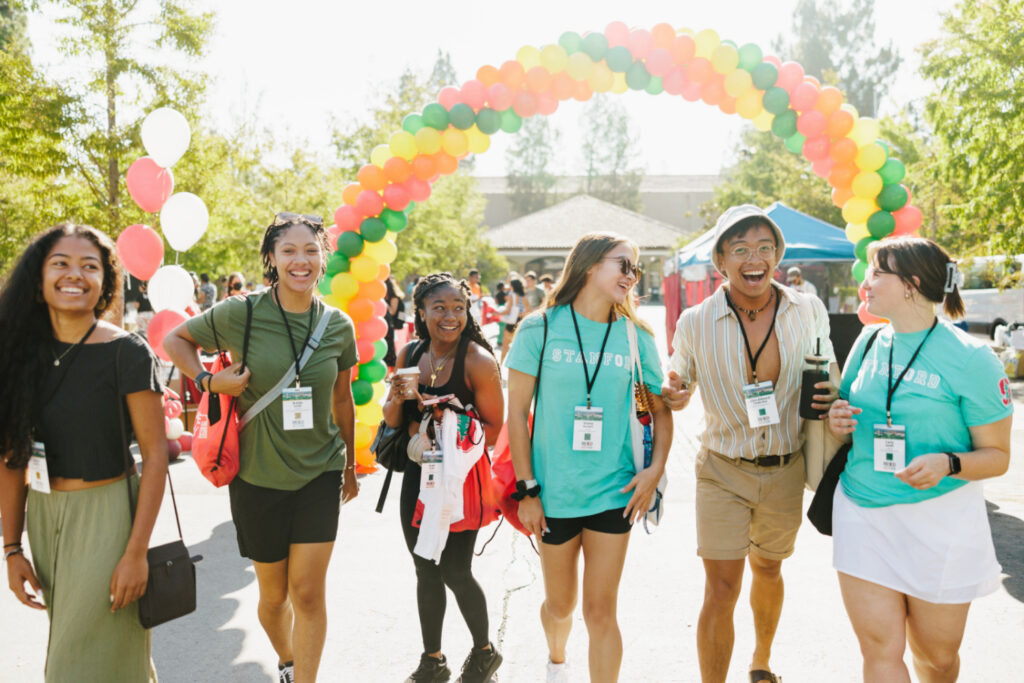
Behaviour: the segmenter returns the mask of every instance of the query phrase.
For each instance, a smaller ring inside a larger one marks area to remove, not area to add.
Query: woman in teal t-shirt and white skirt
[[[911,681],[902,657],[908,641],[921,681],[955,681],[959,673],[959,649],[971,600],[997,590],[1002,573],[996,558],[980,480],[1007,472],[1013,407],[1009,383],[997,358],[988,346],[935,316],[934,305],[941,303],[950,319],[963,316],[956,265],[941,247],[926,239],[906,237],[875,243],[869,251],[871,265],[863,285],[869,311],[892,322],[866,328],[850,352],[838,399],[829,410],[829,427],[835,435],[854,442],[835,494],[833,513],[834,559],[846,608],[864,655],[864,681],[887,682]]]

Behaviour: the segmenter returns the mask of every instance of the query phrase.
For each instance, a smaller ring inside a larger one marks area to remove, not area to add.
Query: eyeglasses
[[[606,257],[601,260],[618,260],[620,264],[621,272],[624,275],[632,275],[637,280],[641,280],[643,273],[643,268],[639,263],[633,264],[628,258],[622,257]]]
[[[759,245],[755,250],[745,246],[738,246],[730,251],[730,255],[737,260],[746,261],[750,260],[755,253],[760,258],[766,260],[773,258],[776,251],[776,245]]]
[[[323,227],[323,218],[319,216],[294,213],[290,212],[280,212],[275,215],[272,227],[278,227],[286,225],[301,223],[316,228]]]

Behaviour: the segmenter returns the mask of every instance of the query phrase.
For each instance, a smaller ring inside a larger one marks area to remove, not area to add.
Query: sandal
[[[782,683],[782,678],[771,672],[766,670],[751,670],[749,673],[751,683],[758,683],[761,681],[766,681],[770,683]]]

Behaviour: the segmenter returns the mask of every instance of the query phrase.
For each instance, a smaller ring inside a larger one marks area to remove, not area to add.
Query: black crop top
[[[131,440],[131,427],[124,395],[141,391],[163,392],[158,362],[146,342],[139,336],[131,334],[104,343],[86,344],[70,352],[60,367],[48,366],[42,380],[41,408],[36,409],[34,440],[45,443],[48,473],[52,477],[78,478],[93,481],[117,477],[125,471],[122,441],[118,433],[120,425],[114,373],[117,349],[121,347],[119,366],[120,376],[121,403],[125,410],[127,437]],[[58,356],[69,348],[70,344],[54,342]]]
[[[468,337],[462,337],[454,355],[454,364],[448,381],[443,386],[435,387],[419,383],[419,391],[422,396],[441,396],[453,393],[465,407],[474,403],[474,393],[466,386],[465,371],[465,361],[470,341]],[[427,352],[430,345],[415,341],[408,348],[405,361],[405,367],[416,367],[423,354]],[[403,406],[406,424],[421,419],[416,400],[406,400]]]

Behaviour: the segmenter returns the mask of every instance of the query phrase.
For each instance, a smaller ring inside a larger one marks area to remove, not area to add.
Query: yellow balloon
[[[541,65],[541,52],[535,47],[527,45],[520,48],[516,54],[516,59],[527,71],[533,67]]]
[[[449,128],[442,133],[442,146],[445,152],[454,157],[462,157],[468,150],[468,139],[465,133],[461,130],[454,128]]]
[[[735,69],[724,78],[724,89],[732,97],[739,98],[751,91],[753,87],[751,73],[743,69]],[[762,95],[758,90],[758,100],[760,101]]]
[[[762,111],[753,119],[753,123],[756,129],[760,131],[770,131],[775,115],[767,111]]]
[[[594,63],[587,53],[581,51],[568,56],[565,70],[570,77],[576,80],[584,80],[588,78],[594,70]]]
[[[628,85],[626,81],[625,74],[620,72],[615,72],[613,75],[613,84],[610,91],[616,94],[622,94],[628,91]]]
[[[865,224],[870,216],[874,213],[879,210],[874,201],[855,196],[849,199],[844,205],[842,211],[842,216],[848,223]]]
[[[335,296],[331,292],[331,294],[324,295],[321,297],[323,302],[327,305],[343,310],[347,310],[342,305],[343,300],[346,304],[348,302]]]
[[[385,263],[390,264],[397,256],[397,246],[391,241],[385,239],[374,243],[367,243],[364,253],[379,264]]]
[[[684,27],[677,30],[677,35],[686,35],[692,37],[696,36],[694,30],[688,27]]]
[[[384,399],[387,389],[382,381],[377,383],[373,384],[373,396],[372,400],[375,402],[380,402]]]
[[[853,128],[848,135],[852,139],[861,147],[870,144],[878,139],[880,132],[879,124],[873,119],[869,117],[856,119]]]
[[[366,424],[371,424],[378,423],[383,417],[382,409],[379,403],[372,401],[360,406],[355,406],[356,417],[359,422]]]
[[[466,132],[469,153],[481,154],[487,151],[490,146],[490,136],[480,131],[475,124],[470,128]]]
[[[427,155],[431,155],[440,151],[442,147],[441,133],[434,128],[426,126],[415,133],[414,138],[416,147],[420,153]]]
[[[370,445],[375,435],[377,425],[363,424],[358,422],[355,426],[354,443],[356,449],[361,449]]]
[[[334,297],[340,300],[349,299],[355,295],[358,290],[359,283],[350,272],[345,273],[339,273],[334,276],[331,281],[331,292]]]
[[[370,157],[371,162],[382,169],[387,160],[394,156],[390,149],[389,145],[383,144],[375,147],[372,151]]]
[[[367,254],[362,254],[350,260],[350,269],[349,274],[357,281],[361,283],[370,281],[376,279],[380,266],[378,262]]]
[[[609,92],[613,87],[615,83],[615,75],[603,61],[594,65],[590,75],[587,80],[594,92],[599,93]]]
[[[764,111],[762,103],[763,91],[755,89],[749,89],[744,93],[737,97],[736,106],[736,110],[739,115],[746,119],[753,120]],[[745,70],[741,73],[747,73]],[[737,71],[736,74],[742,71]]]
[[[548,45],[543,47],[540,53],[540,57],[541,65],[553,73],[557,73],[566,69],[568,59],[568,55],[564,48],[559,45]]]
[[[848,223],[845,229],[846,236],[849,241],[855,244],[865,238],[870,236],[870,232],[865,224],[860,224]]]
[[[389,149],[393,154],[406,160],[412,160],[418,152],[418,150],[414,136],[409,132],[402,130],[392,134],[389,140]]]
[[[883,187],[883,181],[879,174],[872,171],[862,171],[854,177],[851,188],[855,196],[870,200],[874,200]]]
[[[724,75],[732,73],[737,67],[739,62],[739,57],[737,49],[731,45],[723,44],[715,48],[712,52],[710,60],[713,68],[719,73]]]
[[[694,38],[696,49],[695,56],[710,59],[713,52],[721,43],[719,36],[713,29],[704,29],[696,34]]]
[[[386,239],[391,240],[392,242],[396,241],[398,234],[398,233],[388,230],[386,233]]]
[[[855,165],[862,171],[876,171],[882,167],[885,163],[887,155],[885,149],[879,144],[872,142],[859,148],[855,161]]]

